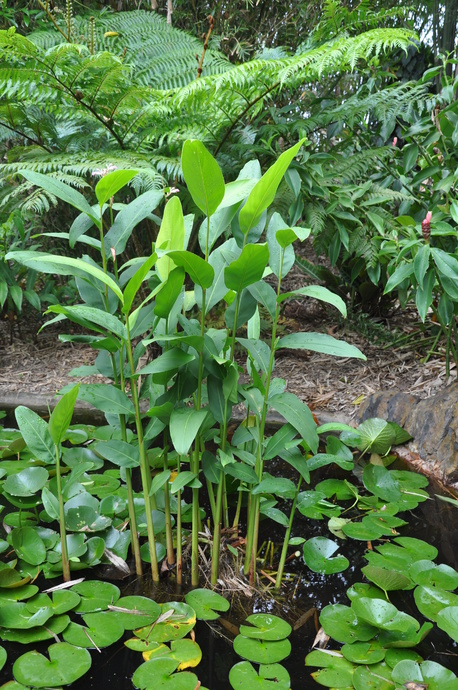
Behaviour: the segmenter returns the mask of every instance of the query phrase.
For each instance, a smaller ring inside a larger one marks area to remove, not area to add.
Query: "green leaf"
[[[436,280],[435,271],[431,268],[426,275],[426,279],[423,284],[423,287],[418,287],[416,291],[415,298],[416,305],[421,319],[424,323],[426,318],[428,311],[433,301],[433,291]]]
[[[231,667],[229,674],[229,682],[234,690],[238,690],[241,688],[253,688],[253,690],[290,690],[291,684],[289,675],[285,668],[279,664],[262,664],[259,668],[259,675],[249,661],[242,661]]]
[[[309,568],[315,572],[326,574],[333,574],[346,570],[350,565],[348,559],[342,555],[331,558],[339,547],[335,542],[324,537],[313,537],[306,542],[303,547],[303,552],[304,560]]]
[[[46,560],[46,547],[43,541],[33,527],[21,527],[13,530],[11,534],[12,545],[16,552],[17,556],[26,562],[32,565],[38,565]]]
[[[269,400],[269,404],[287,420],[287,422],[293,426],[308,445],[312,452],[316,452],[319,440],[316,430],[316,425],[311,412],[307,405],[301,401],[294,395],[287,392],[272,396]]]
[[[356,347],[343,341],[338,340],[329,335],[320,333],[305,332],[303,333],[294,333],[283,337],[277,342],[276,350],[283,348],[294,349],[302,349],[309,350],[340,357],[351,357],[366,360],[365,355]]]
[[[99,228],[100,225],[100,219],[94,212],[92,208],[81,193],[64,183],[50,175],[46,175],[30,170],[22,170],[17,172],[24,177],[35,186],[40,187],[61,200],[71,205],[75,208],[89,216]]]
[[[166,319],[169,315],[173,307],[181,292],[183,285],[185,276],[185,272],[182,267],[178,267],[170,271],[164,288],[160,290],[156,296],[154,312],[157,316]]]
[[[379,418],[372,418],[363,422],[358,426],[357,431],[361,438],[361,442],[357,445],[360,451],[367,452],[367,451],[383,455],[387,453],[395,441],[396,435],[394,430],[387,421]]]
[[[100,206],[107,202],[134,177],[138,174],[138,170],[121,169],[113,171],[102,177],[98,182],[95,188],[95,192]]]
[[[132,676],[132,682],[135,687],[141,690],[173,690],[194,690],[200,685],[197,677],[194,673],[186,672],[174,673],[177,669],[180,663],[179,661],[168,657],[161,657],[156,659],[152,659],[140,665]]]
[[[251,639],[256,639],[274,641],[282,640],[286,638],[291,634],[292,630],[291,626],[284,620],[272,614],[260,614],[253,614],[247,617],[246,621],[251,626],[243,625],[240,626],[240,634]]]
[[[119,640],[124,635],[124,627],[121,621],[116,615],[111,612],[99,612],[95,613],[89,613],[83,616],[84,626],[72,621],[63,634],[64,641],[81,648],[102,648],[110,646]]]
[[[46,463],[55,463],[55,448],[47,424],[41,417],[31,410],[23,406],[18,406],[15,411],[16,420],[20,431],[29,449],[34,456]]]
[[[354,665],[342,657],[339,653],[330,655],[320,650],[315,650],[306,656],[306,666],[318,666],[322,669],[311,674],[314,680],[319,684],[334,688],[340,688],[344,689],[353,688],[352,678],[353,680]]]
[[[123,293],[124,303],[122,309],[123,314],[128,314],[139,289],[157,258],[157,256],[154,252],[139,268],[130,279],[125,288]]]
[[[8,260],[14,260],[30,268],[43,273],[55,273],[59,275],[83,276],[91,275],[105,284],[122,300],[122,293],[120,289],[113,279],[107,275],[99,268],[81,259],[77,259],[70,257],[54,255],[33,250],[35,251],[16,251],[10,252],[4,257]]]
[[[172,442],[178,454],[182,455],[186,455],[207,415],[207,410],[196,410],[192,408],[178,408],[172,411],[170,419],[170,434]]]
[[[413,143],[405,146],[402,151],[403,155],[403,171],[405,175],[413,168],[416,163],[418,156],[419,150],[417,144]]]
[[[422,287],[424,278],[429,265],[430,249],[430,244],[425,244],[421,246],[416,255],[413,263],[414,267],[414,273],[418,283],[420,287]]]
[[[414,591],[415,604],[422,615],[435,622],[440,611],[449,607],[458,607],[458,595],[434,586],[417,586]]]
[[[183,489],[185,486],[189,486],[193,488],[200,488],[202,485],[199,479],[193,472],[189,471],[180,471],[177,475],[171,485],[170,490],[171,493],[174,494]]]
[[[225,268],[224,273],[225,284],[227,288],[239,293],[245,288],[261,280],[269,259],[269,252],[267,244],[246,244],[239,257]]]
[[[239,223],[241,231],[245,235],[258,223],[263,213],[270,205],[273,201],[278,187],[285,173],[293,159],[306,139],[303,139],[297,144],[281,154],[277,161],[271,166],[257,183],[250,193],[245,204],[241,209],[239,215]]]
[[[47,487],[43,487],[41,496],[43,504],[44,509],[49,517],[52,519],[57,520],[59,519],[59,503],[57,498],[51,493]]]
[[[140,466],[140,455],[138,447],[121,440],[107,440],[109,441],[95,443],[91,448],[98,453],[104,458],[116,465],[125,468],[131,468]]]
[[[66,306],[56,305],[52,305],[47,312],[61,314],[81,325],[99,332],[104,332],[111,331],[111,334],[117,336],[122,340],[127,341],[127,332],[123,323],[115,316],[99,309],[82,305]]]
[[[55,445],[59,445],[71,422],[75,405],[79,390],[79,384],[77,384],[61,398],[55,407],[49,419],[49,432]]]
[[[455,674],[438,663],[431,661],[424,661],[419,663],[409,660],[401,660],[394,668],[392,672],[392,678],[398,686],[408,687],[408,683],[416,683],[417,687],[426,688],[429,690],[442,690],[442,688],[449,690],[455,690],[458,686],[458,681]]]
[[[157,250],[165,250],[169,251],[174,250],[183,251],[185,244],[185,233],[184,220],[182,208],[179,198],[175,196],[170,199],[165,207],[162,221],[155,245]],[[176,265],[168,254],[158,259],[156,266],[158,273],[163,281],[167,280],[170,273],[176,266]]]
[[[410,589],[412,586],[412,580],[406,575],[393,569],[394,570],[372,565],[367,565],[361,569],[365,576],[372,582],[385,592],[406,589]]]
[[[6,662],[7,658],[7,654],[6,650],[2,647],[0,647],[0,670],[3,668]]]
[[[358,642],[351,644],[347,644],[342,647],[341,652],[345,659],[356,664],[365,664],[369,665],[381,662],[385,657],[386,651],[376,640],[371,642]]]
[[[291,644],[289,640],[285,639],[278,641],[269,641],[258,639],[254,639],[248,638],[242,635],[238,635],[234,640],[234,651],[240,656],[254,663],[265,664],[274,664],[284,659],[290,655],[291,651]]]
[[[196,356],[177,347],[173,347],[164,352],[158,357],[138,371],[137,373],[141,375],[162,373],[167,372],[173,372],[191,362],[195,359]]]
[[[197,589],[189,591],[185,596],[186,603],[192,607],[196,613],[197,618],[201,620],[215,620],[220,617],[220,612],[225,612],[229,610],[230,606],[230,602],[219,594],[208,589]]]
[[[134,228],[143,220],[148,217],[153,210],[157,207],[163,198],[163,192],[156,190],[148,190],[123,207],[117,214],[112,226],[106,234],[104,240],[106,257],[111,257],[111,248],[115,249],[116,257],[123,253]]]
[[[91,656],[87,650],[63,642],[53,644],[48,647],[49,660],[41,654],[35,651],[27,652],[16,660],[13,666],[13,676],[18,682],[38,688],[48,687],[53,688],[72,683],[85,674],[91,666]]]
[[[364,468],[363,475],[363,481],[365,486],[369,491],[383,500],[389,502],[395,502],[401,498],[401,493],[398,482],[394,479],[391,473],[384,466],[369,464]]]
[[[435,586],[443,590],[454,590],[458,588],[458,572],[453,568],[445,564],[441,564],[437,565],[428,559],[415,561],[409,568],[409,574],[416,583],[420,585]]]
[[[205,289],[210,287],[212,285],[214,277],[214,270],[212,266],[202,258],[188,251],[169,251],[167,254],[177,266],[183,267],[186,272],[194,283]]]
[[[294,248],[290,244],[283,250],[277,238],[277,232],[282,232],[282,229],[286,228],[287,224],[282,218],[280,214],[276,212],[272,216],[268,225],[266,236],[270,254],[269,261],[269,265],[276,277],[280,278],[280,268],[281,266],[282,278],[287,274],[294,264],[295,258]]]
[[[76,608],[75,611],[82,614],[105,610],[108,608],[108,605],[116,604],[120,596],[120,591],[118,587],[110,583],[97,580],[89,580],[73,585],[70,591],[76,592],[81,597],[81,601]]]
[[[311,285],[289,292],[280,294],[277,300],[281,304],[285,299],[289,299],[291,297],[305,297],[307,296],[330,304],[336,307],[345,318],[347,314],[346,306],[342,298],[332,292],[323,286]]]
[[[135,635],[141,639],[148,639],[148,641],[163,642],[167,642],[171,640],[180,639],[184,637],[194,628],[196,621],[196,613],[187,603],[171,601],[161,605],[161,616],[155,624],[152,630],[150,626],[145,626],[135,631]]]
[[[197,207],[208,217],[214,214],[225,195],[225,187],[223,175],[217,162],[201,142],[197,140],[187,140],[184,144],[181,158],[182,172],[192,198]]]
[[[132,402],[124,392],[113,386],[108,384],[81,384],[79,391],[78,398],[90,404],[97,409],[101,410],[106,413],[129,415],[136,413]]]
[[[387,282],[384,290],[384,294],[387,294],[400,284],[405,280],[411,276],[414,271],[413,263],[403,263],[397,268],[389,278]]]
[[[116,606],[111,609],[113,615],[117,617],[122,624],[125,630],[133,630],[146,625],[150,625],[157,620],[161,612],[160,605],[148,597],[135,595],[122,597],[116,602]]]
[[[3,490],[12,496],[25,497],[32,496],[44,486],[49,476],[47,470],[41,467],[29,467],[15,474],[10,474],[5,481],[3,485]]]

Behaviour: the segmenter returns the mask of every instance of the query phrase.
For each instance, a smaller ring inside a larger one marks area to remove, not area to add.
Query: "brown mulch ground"
[[[286,379],[288,390],[296,394],[314,410],[330,412],[343,419],[349,420],[356,417],[358,406],[366,397],[377,390],[396,389],[410,392],[418,396],[429,397],[447,382],[444,357],[441,353],[441,344],[435,349],[440,351],[425,361],[431,341],[431,329],[422,328],[414,309],[398,310],[386,320],[370,318],[360,314],[353,316],[346,322],[339,318],[335,309],[310,299],[291,301],[285,304],[279,329],[281,334],[296,331],[313,331],[324,332],[354,344],[366,355],[367,361],[338,358],[307,351],[279,351],[274,375]],[[97,353],[87,346],[59,342],[56,328],[45,329],[37,335],[39,323],[32,313],[17,325],[6,321],[0,322],[0,402],[2,393],[41,393],[48,396],[76,379],[68,374],[74,368],[93,363]],[[304,275],[295,267],[288,276],[287,290],[306,283]],[[85,377],[83,383],[101,381],[101,377]],[[72,328],[70,322],[63,322],[64,327]]]

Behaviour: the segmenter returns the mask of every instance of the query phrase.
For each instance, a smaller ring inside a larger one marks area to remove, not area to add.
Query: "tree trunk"
[[[446,0],[445,5],[445,9],[444,22],[442,32],[440,50],[446,56],[451,57],[455,57],[455,44],[457,32],[458,4],[458,0]],[[448,64],[446,68],[446,72],[448,76],[452,75],[453,64]]]

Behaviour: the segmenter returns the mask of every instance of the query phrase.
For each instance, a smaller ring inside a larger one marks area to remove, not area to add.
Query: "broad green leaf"
[[[0,647],[0,670],[3,668],[6,662],[7,658],[7,654],[6,650],[2,647]]]
[[[102,384],[81,384],[79,391],[78,398],[90,404],[97,409],[101,410],[106,413],[129,415],[136,413],[132,402],[125,393],[112,385]]]
[[[411,276],[414,271],[413,263],[404,263],[399,266],[393,273],[389,278],[387,282],[384,290],[384,294],[387,294],[405,280]]]
[[[110,606],[110,610],[118,619],[122,624],[125,630],[132,630],[146,625],[150,625],[157,620],[161,612],[160,605],[148,597],[135,595],[122,597],[117,601],[115,606]]]
[[[458,572],[453,568],[445,564],[441,564],[437,565],[429,560],[425,559],[416,561],[409,567],[409,574],[416,583],[416,584],[428,586],[435,586],[444,590],[454,590],[458,588]]]
[[[319,650],[315,650],[306,656],[306,666],[319,666],[320,670],[311,674],[314,680],[321,685],[334,688],[339,688],[347,690],[353,687],[352,680],[355,667],[352,663],[348,661],[339,653],[327,654],[323,651]]]
[[[256,225],[260,219],[262,214],[270,205],[274,199],[278,187],[285,173],[293,159],[306,139],[303,139],[297,144],[281,154],[277,161],[271,166],[257,183],[250,193],[245,204],[241,209],[239,215],[239,225],[244,235],[247,235],[250,229]]]
[[[399,687],[409,687],[409,683],[414,683],[420,688],[428,688],[428,690],[442,690],[442,688],[449,690],[456,690],[458,687],[458,680],[455,674],[443,666],[433,661],[424,661],[420,663],[409,660],[401,660],[394,668],[392,672],[392,678]]]
[[[182,455],[186,455],[207,415],[207,410],[197,410],[193,408],[177,408],[172,413],[170,419],[170,434],[172,442],[178,454]]]
[[[37,251],[13,251],[8,253],[5,258],[8,260],[14,260],[26,266],[39,272],[63,275],[80,276],[84,277],[88,274],[99,280],[106,285],[122,300],[122,293],[119,287],[113,279],[107,275],[99,268],[90,263],[83,260],[65,256],[60,256]]]
[[[143,651],[143,658],[147,661],[151,659],[156,659],[162,657],[166,657],[179,662],[178,671],[197,666],[200,662],[202,658],[202,652],[198,644],[191,639],[185,638],[171,641],[170,648],[165,645],[160,645],[155,650],[154,648]]]
[[[125,314],[129,313],[134,300],[140,287],[157,258],[157,254],[153,253],[132,276],[126,286],[123,293],[124,303],[121,311]]]
[[[343,341],[338,340],[329,335],[320,333],[305,332],[303,333],[295,333],[281,337],[277,344],[276,349],[286,348],[291,349],[302,349],[309,350],[340,357],[351,357],[366,360],[366,356],[356,347]]]
[[[404,176],[413,168],[416,163],[419,151],[417,144],[412,143],[403,147],[402,151],[403,155],[403,160]]]
[[[35,611],[31,611],[27,608],[27,604],[22,602],[16,602],[13,604],[7,604],[0,607],[0,626],[3,628],[20,629],[20,630],[33,628],[44,625],[53,615],[53,611],[47,607],[43,607]]]
[[[358,446],[359,450],[366,452],[368,451],[382,455],[386,454],[394,443],[396,439],[396,435],[394,430],[387,421],[379,418],[372,418],[363,422],[358,426],[357,431],[361,438],[361,442]]]
[[[91,656],[87,650],[63,642],[53,644],[48,647],[49,660],[41,654],[35,651],[27,652],[16,660],[13,666],[13,676],[18,682],[38,688],[50,687],[55,688],[72,683],[85,674],[91,666]]]
[[[391,678],[391,669],[383,662],[362,666],[358,666],[355,670],[353,676],[353,687],[357,690],[393,690],[393,682]]]
[[[100,206],[107,202],[134,177],[138,174],[138,170],[121,169],[110,172],[99,180],[95,188],[95,192]]]
[[[59,445],[71,422],[75,405],[79,390],[79,384],[77,384],[61,398],[54,408],[49,420],[49,432],[55,445]]]
[[[387,502],[395,502],[401,498],[401,493],[398,482],[394,479],[391,473],[384,466],[369,464],[364,468],[363,475],[363,481],[366,488],[376,496]]]
[[[185,230],[183,213],[181,203],[178,197],[174,196],[168,202],[165,207],[162,221],[155,245],[157,250],[165,250],[169,251],[174,250],[183,251],[185,240]],[[158,259],[156,266],[158,272],[162,280],[166,281],[170,272],[174,269],[176,265],[168,254]]]
[[[430,244],[425,244],[421,246],[416,255],[413,263],[414,267],[414,271],[415,277],[420,287],[422,287],[424,278],[429,265],[430,249]]]
[[[172,601],[161,605],[161,614],[159,618],[152,629],[148,626],[135,630],[135,635],[141,639],[148,639],[148,641],[163,642],[167,642],[185,637],[194,627],[196,623],[196,615],[194,610],[186,603]]]
[[[239,257],[225,268],[224,273],[225,283],[227,288],[239,293],[245,288],[261,280],[269,259],[269,252],[267,244],[246,244]]]
[[[320,622],[326,633],[339,642],[350,644],[357,641],[368,641],[374,638],[378,631],[377,628],[363,621],[359,621],[354,612],[350,607],[339,604],[334,604],[324,607],[320,615]]]
[[[277,298],[278,304],[291,297],[310,297],[330,304],[336,307],[345,318],[347,314],[346,306],[344,302],[340,297],[324,287],[315,285],[311,285],[295,290],[291,292],[283,293]]]
[[[133,445],[121,440],[107,440],[109,441],[95,443],[92,447],[92,449],[110,462],[120,467],[127,468],[131,468],[140,466],[140,455],[138,446]]]
[[[97,580],[88,580],[72,586],[71,591],[76,592],[82,598],[75,610],[78,613],[83,614],[106,610],[110,604],[116,604],[120,596],[120,591],[118,587],[110,583]]]
[[[197,140],[187,140],[184,144],[181,158],[182,172],[189,191],[196,206],[207,216],[213,215],[225,196],[225,187],[223,175],[217,162],[201,142]]]
[[[194,283],[205,289],[210,287],[212,285],[214,277],[214,269],[210,264],[200,257],[188,251],[171,251],[166,255],[171,258],[176,265],[184,268]]]
[[[46,313],[50,312],[60,314],[90,329],[100,332],[104,332],[111,331],[111,334],[116,336],[125,342],[127,339],[127,332],[123,323],[115,316],[99,309],[82,305],[73,305],[69,306],[55,305],[51,305]]]
[[[196,613],[197,618],[201,620],[215,620],[219,617],[221,612],[229,611],[230,602],[219,594],[208,589],[196,589],[190,591],[185,596],[186,603],[192,607]]]
[[[45,625],[23,630],[15,629],[3,629],[1,633],[1,638],[6,641],[24,644],[34,644],[53,639],[55,640],[55,635],[60,635],[70,622],[69,615],[61,615],[59,616],[54,616],[47,621]],[[23,690],[22,684],[17,690]]]
[[[315,572],[326,574],[331,574],[341,572],[349,567],[349,562],[347,558],[341,555],[332,557],[339,547],[335,542],[323,537],[314,537],[305,542],[303,549],[304,560],[309,568]]]
[[[416,305],[421,319],[424,323],[429,309],[433,301],[433,290],[436,282],[436,278],[434,269],[430,269],[427,273],[422,287],[419,286],[416,291],[415,298]]]
[[[231,667],[229,674],[229,681],[234,690],[238,690],[241,688],[251,688],[254,690],[290,690],[291,686],[290,676],[284,667],[279,664],[262,664],[259,668],[259,675],[249,661],[242,661]]]
[[[95,214],[93,209],[82,194],[68,185],[50,175],[46,175],[30,170],[22,170],[17,172],[24,177],[35,186],[40,187],[61,200],[71,205],[75,208],[89,216],[97,226],[100,226],[100,218]]]
[[[412,581],[408,576],[401,572],[373,565],[367,565],[361,569],[365,576],[372,582],[385,592],[406,589],[410,589],[412,585]]]
[[[356,642],[352,644],[347,644],[342,647],[341,652],[345,659],[356,664],[365,664],[369,665],[381,662],[385,657],[386,651],[376,640],[371,642]]]
[[[316,452],[319,440],[316,431],[316,425],[311,412],[307,405],[298,399],[295,395],[286,392],[272,396],[269,400],[269,404],[286,419],[288,423],[292,425],[306,442],[312,451]]]
[[[169,315],[182,290],[185,276],[185,272],[182,267],[178,267],[170,271],[163,289],[160,290],[156,296],[154,312],[157,316],[166,319]]]
[[[284,620],[272,614],[263,614],[260,613],[249,615],[245,621],[251,625],[240,625],[240,634],[251,639],[256,639],[274,641],[282,640],[286,638],[291,634],[292,630],[291,626]]]
[[[263,664],[274,664],[281,661],[290,655],[291,651],[291,644],[288,639],[284,639],[277,641],[269,641],[265,640],[248,638],[242,635],[238,635],[234,640],[234,651],[240,656],[254,663]]]
[[[16,420],[20,431],[29,449],[34,456],[46,463],[55,463],[55,450],[48,426],[41,417],[31,410],[23,406],[18,406],[15,411]]]
[[[115,249],[116,257],[123,253],[134,228],[143,220],[148,217],[153,210],[158,206],[163,197],[163,192],[159,190],[148,190],[133,200],[118,212],[111,227],[105,236],[104,240],[106,256],[111,257],[111,249]]]
[[[167,372],[173,372],[183,366],[195,360],[196,356],[177,347],[173,347],[164,352],[158,357],[138,371],[137,373],[141,375],[162,373]]]
[[[458,607],[458,595],[434,586],[417,586],[414,591],[414,596],[416,605],[421,614],[436,623],[438,614],[441,610],[450,607]]]
[[[13,530],[11,534],[12,545],[16,552],[17,556],[26,562],[32,565],[38,565],[46,560],[46,547],[36,530],[32,527],[21,527]]]
[[[85,625],[81,625],[72,621],[63,634],[63,639],[70,644],[83,648],[102,648],[110,646],[119,640],[124,635],[124,627],[120,619],[113,612],[99,612],[95,613],[89,613],[81,617]]]
[[[46,484],[49,475],[47,470],[42,467],[29,467],[14,474],[10,474],[5,481],[3,485],[3,490],[11,496],[24,497],[32,496]]]
[[[167,657],[154,658],[140,665],[132,676],[132,682],[135,687],[141,690],[182,690],[194,690],[199,687],[199,681],[195,674],[188,672],[184,672],[174,673],[178,668],[180,661]]]
[[[276,212],[272,216],[268,225],[266,234],[269,250],[269,265],[276,277],[280,278],[280,266],[281,266],[281,277],[285,277],[294,264],[295,256],[293,247],[288,245],[284,250],[277,239],[277,234],[287,227],[287,223],[282,218],[280,214]]]
[[[450,606],[445,608],[438,612],[436,621],[439,628],[443,630],[456,642],[458,642],[458,606]]]
[[[177,475],[171,485],[170,490],[171,493],[174,494],[183,489],[185,486],[189,486],[193,488],[200,488],[202,485],[199,479],[193,472],[189,471],[180,471]]]

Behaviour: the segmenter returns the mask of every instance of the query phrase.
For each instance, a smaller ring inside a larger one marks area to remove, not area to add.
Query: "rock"
[[[374,417],[378,417],[395,422],[404,428],[413,438],[408,447],[412,452],[417,453],[430,469],[430,473],[442,479],[449,484],[458,482],[458,381],[443,389],[433,397],[423,399],[405,392],[393,391],[378,392],[370,396],[361,407],[359,413],[359,422]]]

